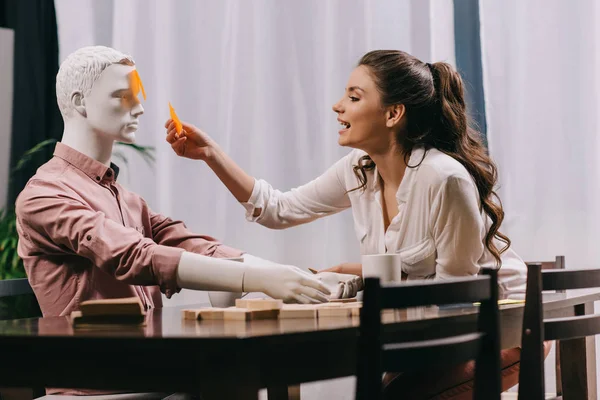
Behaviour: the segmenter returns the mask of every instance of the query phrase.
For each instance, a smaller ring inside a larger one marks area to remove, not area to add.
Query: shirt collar
[[[81,171],[91,179],[98,183],[103,182],[109,182],[116,181],[119,173],[119,167],[115,164],[111,162],[110,167],[81,153],[65,144],[58,142],[55,148],[54,156],[62,159]]]

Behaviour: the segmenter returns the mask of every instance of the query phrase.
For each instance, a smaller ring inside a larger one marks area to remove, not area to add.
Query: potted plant
[[[16,228],[16,215],[13,207],[9,206],[0,210],[0,280],[13,279],[21,279],[26,278],[26,276],[22,261],[17,253],[18,236]],[[142,146],[134,144],[117,143],[113,156],[121,161],[123,164],[128,165],[128,160],[125,153],[120,150],[127,148],[131,148],[137,152],[151,167],[155,161],[154,154],[154,148],[149,146]],[[54,139],[49,139],[38,144],[24,154],[10,174],[13,174],[21,169],[29,163],[34,155],[47,147],[55,144],[58,141]]]

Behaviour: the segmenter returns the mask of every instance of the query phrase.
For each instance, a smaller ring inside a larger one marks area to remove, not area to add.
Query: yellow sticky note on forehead
[[[182,130],[182,124],[175,111],[170,102],[169,103],[170,118],[174,121],[176,129],[176,131],[178,135],[181,134]]]
[[[144,100],[146,100],[146,95],[144,87],[139,74],[137,70],[135,69],[130,73],[129,77],[130,81],[130,87],[133,93],[133,95],[137,97],[137,96],[140,91],[141,90]]]

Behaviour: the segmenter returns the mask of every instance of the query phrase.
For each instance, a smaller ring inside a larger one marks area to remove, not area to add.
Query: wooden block
[[[83,329],[89,328],[90,329],[116,329],[121,326],[124,327],[138,327],[145,326],[145,314],[133,315],[123,315],[119,314],[115,315],[83,315],[81,311],[73,311],[70,316],[71,322],[74,328]]]
[[[341,303],[320,303],[322,304],[318,304],[314,305],[315,307],[322,308],[332,308],[341,307],[345,304]]]
[[[88,300],[81,303],[79,309],[83,316],[118,315],[143,315],[145,314],[143,306],[140,299],[137,297],[132,297],[128,298]]]
[[[264,310],[252,310],[245,308],[236,308],[234,309],[228,309],[224,310],[224,320],[228,320],[247,321],[251,320],[272,319],[277,319],[279,314],[280,310],[276,309]]]
[[[194,309],[190,309],[182,310],[183,318],[189,320],[222,320],[224,316],[224,310],[226,309],[220,308],[212,308],[207,307],[207,308]]]
[[[252,310],[264,310],[281,309],[283,305],[283,301],[276,299],[236,299],[236,308],[244,308]]]
[[[200,311],[200,310],[185,309],[183,310],[182,311],[182,315],[183,319],[188,320],[195,320],[199,319]]]
[[[330,303],[352,303],[357,302],[357,299],[355,298],[343,298],[341,299],[329,299]]]
[[[358,302],[354,303],[350,303],[344,304],[342,308],[347,309],[351,311],[351,316],[356,317],[360,316],[360,314],[362,307],[362,302]]]
[[[207,308],[209,309],[202,310],[200,313],[200,318],[198,319],[205,320],[223,320],[224,318],[224,310],[226,309],[218,308]]]
[[[318,318],[337,317],[351,317],[352,315],[353,309],[349,308],[339,307],[330,307],[332,308],[324,307],[320,307],[318,310]]]
[[[317,313],[317,308],[313,306],[306,307],[298,306],[284,306],[279,313],[279,319],[289,319],[312,318],[317,318],[318,314]]]

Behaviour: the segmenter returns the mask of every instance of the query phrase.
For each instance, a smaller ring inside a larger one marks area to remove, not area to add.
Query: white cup
[[[374,254],[370,255],[362,255],[361,259],[362,263],[362,268],[363,278],[372,277],[379,277],[381,283],[401,282],[402,278],[402,264],[401,257],[397,254]]]
[[[230,307],[235,305],[235,300],[239,299],[243,296],[243,292],[236,292],[214,291],[209,291],[208,296],[212,307],[216,307],[223,308]],[[243,257],[236,257],[232,258],[223,258],[226,260],[242,262],[244,261]]]

